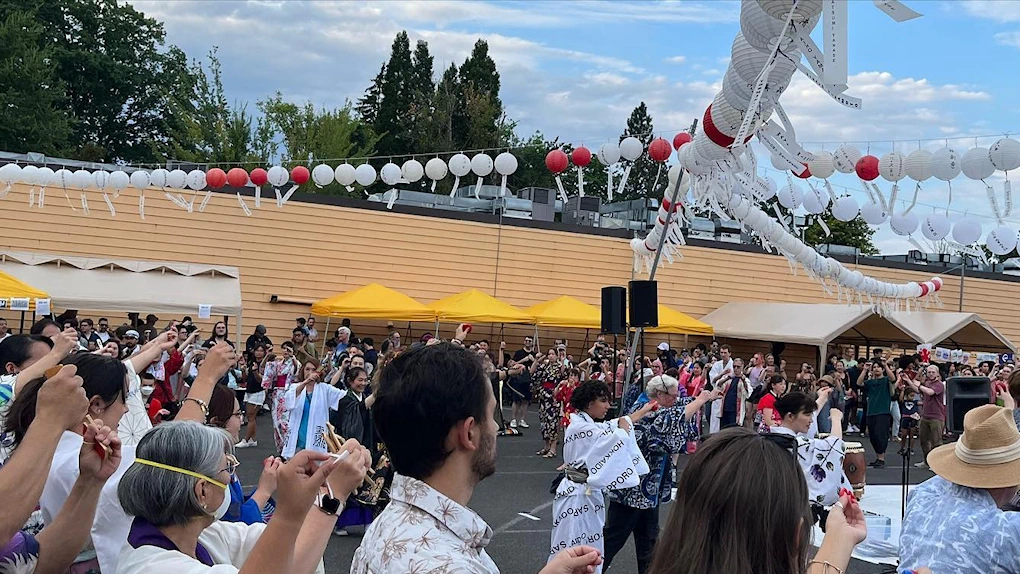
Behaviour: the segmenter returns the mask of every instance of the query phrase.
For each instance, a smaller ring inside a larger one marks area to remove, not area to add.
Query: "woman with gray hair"
[[[233,440],[226,431],[189,421],[163,423],[146,434],[137,445],[135,461],[120,480],[117,492],[124,512],[135,517],[120,557],[118,574],[276,573],[281,574],[309,574],[318,570],[336,518],[348,496],[362,483],[371,460],[367,451],[355,440],[347,440],[339,457],[302,450],[278,470],[277,510],[269,525],[233,523],[220,520],[231,502],[227,487],[237,462],[233,455]]]

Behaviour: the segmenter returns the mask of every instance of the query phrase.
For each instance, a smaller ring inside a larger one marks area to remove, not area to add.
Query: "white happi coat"
[[[328,452],[322,433],[326,430],[329,419],[329,411],[337,409],[339,402],[346,392],[326,383],[317,383],[313,389],[309,414],[306,439],[307,443],[303,448],[324,453]],[[292,458],[296,453],[301,421],[304,415],[306,391],[298,392],[299,384],[293,384],[287,388],[285,396],[286,409],[289,413],[289,431],[286,444],[281,455],[286,459]]]
[[[606,422],[596,422],[587,414],[583,412],[570,414],[570,423],[565,432],[563,451],[565,463],[570,466],[585,466],[589,473],[587,483],[577,483],[565,478],[558,485],[554,499],[550,557],[567,548],[578,545],[589,545],[603,552],[604,542],[602,535],[606,514],[603,490],[614,490],[638,486],[641,476],[648,473],[649,468],[636,443],[633,433],[620,428],[617,419]],[[602,572],[599,565],[595,573]]]

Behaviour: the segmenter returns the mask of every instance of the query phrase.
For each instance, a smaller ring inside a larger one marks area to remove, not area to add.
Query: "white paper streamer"
[[[255,186],[255,208],[257,209],[261,207],[261,186]],[[353,191],[353,187],[349,186],[347,188],[349,192]]]
[[[823,35],[825,47],[824,64],[824,70],[820,75],[826,85],[846,85],[848,78],[847,53],[847,15],[848,3],[844,0],[824,0],[823,9]]]
[[[1004,183],[1004,204],[1005,206],[1003,214],[1003,218],[1008,218],[1011,214],[1013,205],[1011,189],[1011,183],[1008,179]]]
[[[294,184],[279,201],[278,207],[282,207],[288,202],[299,186]],[[279,194],[279,191],[276,192]]]
[[[917,202],[918,195],[921,188],[921,183],[917,181],[911,202],[907,208],[903,213],[904,216],[909,213],[915,206]]]
[[[109,210],[112,218],[116,216],[116,211],[114,206],[108,194],[104,192],[103,195],[104,200]]]
[[[145,219],[144,209],[145,201],[145,197],[144,190],[140,191],[138,209],[139,207],[139,213],[140,219]]]
[[[561,179],[558,173],[554,178],[558,188],[563,205],[562,208],[565,209],[568,198],[563,187]],[[629,172],[629,166],[626,171]]]
[[[198,211],[203,213],[205,209],[212,196],[212,191],[207,191],[204,196],[199,206]]]
[[[578,189],[579,197],[585,197],[584,190],[583,168],[581,166],[577,166]]]
[[[387,203],[387,209],[390,210],[392,209],[398,197],[399,191],[394,188],[390,190],[390,197]]]
[[[83,214],[87,215],[91,213],[90,212],[87,197],[87,192],[82,191],[80,197]]]
[[[244,212],[246,216],[250,217],[252,214],[251,210],[249,209],[240,192],[237,193],[237,198],[240,206]]]
[[[36,187],[32,186],[29,191],[29,202],[28,207],[32,209],[35,205],[35,199],[36,195],[35,188]]]
[[[911,9],[898,0],[873,0],[873,4],[879,9],[885,13],[898,23],[900,23],[923,16],[921,14]]]
[[[827,85],[816,75],[812,71],[809,67],[805,66],[799,59],[795,60],[780,52],[780,56],[784,57],[796,65],[799,71],[837,102],[846,107],[853,109],[860,109],[862,101],[860,98],[847,95],[836,89],[842,86],[835,87]]]
[[[1003,225],[1003,216],[1000,211],[997,198],[994,190],[991,185],[985,184],[987,197],[993,214],[995,217],[999,225]]]
[[[476,199],[480,199],[480,190],[483,184],[483,180],[484,178],[480,176],[477,181],[476,185],[474,189],[474,195]]]
[[[829,181],[827,180],[823,180],[823,184],[830,198],[830,203],[835,203],[837,197]]]
[[[43,209],[45,201],[45,195],[46,187],[40,187],[37,198],[37,204],[39,209]]]
[[[894,183],[892,187],[888,201],[888,214],[890,218],[893,214],[896,207],[895,203],[897,198],[898,192],[899,191],[898,184]]]
[[[608,175],[607,196],[607,201],[612,201],[613,197],[613,171],[612,166],[607,166]]]
[[[451,190],[450,195],[451,198],[455,196],[456,190],[457,190],[459,186],[460,178],[459,176],[455,176],[455,178],[453,186]]]

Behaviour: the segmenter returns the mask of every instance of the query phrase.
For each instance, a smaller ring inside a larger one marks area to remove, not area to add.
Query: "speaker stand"
[[[905,517],[905,513],[909,484],[910,454],[911,450],[909,447],[904,450],[904,454],[902,456],[903,466],[901,474],[901,522]],[[907,445],[911,444],[908,433]]]

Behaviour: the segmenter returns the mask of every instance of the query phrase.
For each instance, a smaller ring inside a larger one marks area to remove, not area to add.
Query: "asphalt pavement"
[[[497,472],[477,486],[470,505],[490,526],[495,534],[486,550],[503,572],[509,574],[537,573],[545,563],[550,542],[552,498],[548,491],[562,458],[544,459],[534,454],[542,447],[537,415],[533,408],[527,419],[531,427],[520,436],[499,437],[497,444]],[[247,490],[256,486],[261,469],[261,461],[274,453],[271,420],[267,412],[258,417],[258,447],[237,450],[237,457],[242,463],[237,472]],[[361,542],[362,529],[352,529],[351,535],[344,537],[334,536],[328,546],[324,559],[327,574],[348,573],[354,552]],[[899,449],[899,443],[891,441],[885,469],[867,469],[866,484],[900,484],[903,468],[902,459],[894,452]],[[632,539],[615,559],[611,570],[612,574],[636,574],[636,564]],[[847,574],[869,574],[894,571],[890,567],[872,564],[854,559],[847,570]],[[931,477],[932,472],[910,467],[909,484],[917,484]],[[873,451],[867,439],[851,434],[845,440],[859,442],[865,446],[868,462],[874,460]],[[660,524],[665,525],[671,505],[665,505],[661,511]],[[911,464],[922,459],[919,446]],[[686,455],[681,455],[679,462],[680,469],[686,464]]]

